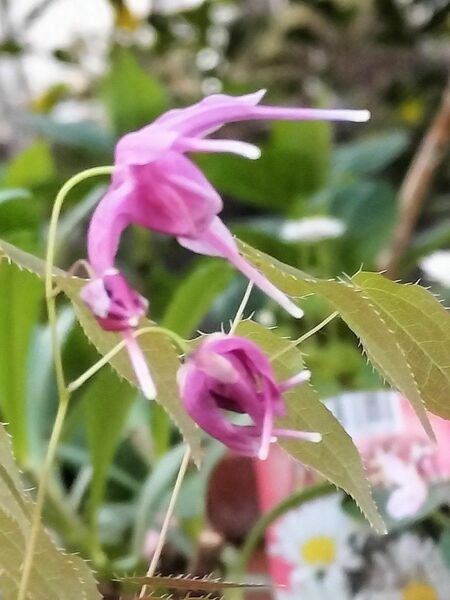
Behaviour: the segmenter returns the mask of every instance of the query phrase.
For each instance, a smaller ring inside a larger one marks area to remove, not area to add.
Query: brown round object
[[[256,478],[252,458],[229,454],[218,463],[211,475],[207,492],[207,516],[212,526],[227,541],[238,545],[243,541],[260,515]]]

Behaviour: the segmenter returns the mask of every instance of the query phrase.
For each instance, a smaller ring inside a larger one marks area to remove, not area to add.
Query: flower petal
[[[130,224],[129,205],[129,200],[133,187],[133,181],[124,173],[115,174],[113,182],[97,206],[92,216],[89,226],[87,243],[89,262],[98,276],[102,276],[105,271],[114,266],[116,255],[122,232]]]
[[[261,460],[267,460],[269,453],[270,445],[272,441],[273,433],[273,418],[272,407],[271,403],[270,398],[267,398],[265,407],[265,411],[262,428],[261,437],[260,447],[258,451],[258,458]]]
[[[304,369],[297,374],[290,378],[280,383],[278,387],[279,387],[280,392],[284,392],[298,385],[300,385],[310,380],[311,376],[311,371]]]
[[[294,430],[285,429],[281,428],[273,428],[273,434],[280,437],[285,437],[309,442],[314,443],[320,443],[322,440],[322,434],[315,432],[306,432]]]
[[[332,109],[291,108],[289,107],[263,106],[257,106],[253,108],[250,116],[246,117],[246,120],[306,120],[311,121],[313,120],[361,122],[367,122],[370,118],[370,112],[366,110]]]
[[[141,390],[146,398],[151,400],[155,398],[157,393],[155,386],[142,351],[131,330],[125,330],[123,334],[126,341],[126,345],[129,356],[131,362]]]
[[[236,140],[214,139],[182,138],[175,144],[175,149],[184,152],[200,152],[229,153],[239,155],[252,160],[260,159],[261,151],[256,145]]]
[[[97,278],[88,282],[80,291],[80,297],[85,303],[96,317],[106,318],[109,312],[111,305],[111,300],[106,291],[103,280],[101,278]]]
[[[239,376],[239,374],[228,359],[218,353],[202,348],[195,354],[194,361],[195,365],[209,376],[222,383],[230,384],[237,383]]]
[[[177,238],[180,244],[198,253],[214,256],[221,256],[229,261],[249,279],[264,292],[295,318],[299,318],[303,316],[303,311],[254,267],[241,256],[233,237],[222,221],[216,216],[209,229],[204,232],[201,237],[195,239]]]
[[[169,151],[172,146],[178,137],[176,132],[162,127],[158,127],[154,122],[139,130],[124,135],[118,142],[115,149],[115,163],[122,165],[146,165],[159,159],[165,152]]]
[[[204,136],[216,130],[228,122],[234,122],[247,119],[253,107],[259,103],[265,94],[267,90],[260,90],[254,93],[236,97],[222,94],[212,95],[193,105],[185,108],[172,110],[159,117],[154,123],[163,126],[184,136]]]
[[[241,96],[215,95],[209,96],[193,106],[168,112],[157,119],[154,124],[177,132],[181,136],[193,137],[194,136],[203,137],[215,131],[227,123],[249,120],[318,120],[364,122],[370,118],[370,113],[366,110],[293,108],[287,107],[264,106],[258,105],[266,91],[262,90],[252,94]]]
[[[392,517],[399,520],[404,518],[413,516],[419,510],[426,500],[428,496],[428,489],[426,483],[421,480],[399,488],[392,493],[389,498],[386,507],[388,514]]]

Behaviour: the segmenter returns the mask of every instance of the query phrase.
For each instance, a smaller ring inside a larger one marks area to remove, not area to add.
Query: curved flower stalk
[[[181,397],[187,411],[200,427],[234,451],[242,455],[255,456],[263,460],[267,458],[270,444],[276,441],[278,437],[289,437],[311,442],[321,442],[321,434],[276,428],[274,418],[285,415],[285,406],[282,394],[289,389],[309,380],[310,372],[305,370],[284,382],[277,382],[271,365],[266,355],[252,342],[239,336],[220,334],[215,334],[207,338],[179,369],[178,380]],[[224,411],[246,415],[250,418],[251,424],[241,425],[232,423],[225,415]]]
[[[237,154],[250,159],[258,159],[261,151],[254,145],[235,140],[211,139],[206,137],[227,123],[245,120],[340,120],[362,122],[369,118],[369,111],[335,110],[320,110],[301,108],[285,108],[259,105],[265,90],[244,96],[213,95],[190,107],[169,111],[144,128],[123,136],[116,146],[114,171],[111,185],[95,211],[90,224],[88,238],[89,261],[100,278],[114,265],[121,234],[128,225],[134,224],[175,237],[181,245],[197,253],[225,258],[263,291],[297,319],[303,314],[300,308],[241,256],[233,236],[218,216],[223,206],[221,198],[202,173],[184,154],[191,152],[221,152]]]

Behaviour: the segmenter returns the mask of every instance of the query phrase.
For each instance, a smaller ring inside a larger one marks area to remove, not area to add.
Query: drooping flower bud
[[[148,311],[148,301],[131,288],[124,276],[115,269],[108,269],[102,277],[94,278],[85,285],[80,293],[80,297],[90,309],[101,327],[106,331],[120,332],[125,339],[129,356],[142,391],[147,398],[152,399],[156,396],[156,390],[141,349],[133,335],[133,331],[138,325],[140,320]]]
[[[310,375],[309,371],[304,370],[294,377],[281,383],[277,382],[271,364],[267,357],[256,344],[245,338],[232,335],[217,334],[208,337],[180,368],[178,378],[181,397],[188,413],[201,428],[237,453],[267,459],[270,444],[282,436],[318,443],[322,439],[319,433],[297,431],[277,428],[274,422],[275,418],[285,415],[285,405],[282,393],[292,387],[308,381]],[[228,412],[245,415],[249,422],[242,424],[235,423],[224,413]]]

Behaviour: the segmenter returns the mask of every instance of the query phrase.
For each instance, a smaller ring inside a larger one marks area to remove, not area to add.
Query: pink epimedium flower
[[[206,339],[179,369],[178,380],[181,397],[187,411],[193,419],[202,429],[237,453],[267,459],[270,444],[276,441],[278,437],[289,437],[311,442],[321,442],[321,434],[277,428],[274,422],[275,418],[286,414],[283,392],[308,380],[310,375],[309,371],[303,370],[297,375],[284,382],[278,383],[268,358],[255,343],[239,336],[220,334],[214,334]],[[245,415],[250,418],[251,424],[235,424],[226,416],[225,411]]]
[[[141,318],[148,312],[148,301],[131,288],[124,276],[112,268],[105,271],[102,277],[96,277],[84,286],[80,293],[81,298],[91,311],[102,329],[113,332],[120,332],[124,338],[129,356],[139,384],[142,391],[147,398],[152,399],[156,397],[156,390],[141,349],[138,344],[133,333]]]
[[[225,258],[268,295],[295,317],[301,317],[303,313],[300,308],[241,256],[233,236],[218,216],[222,209],[222,200],[197,166],[184,155],[189,152],[223,152],[237,154],[250,159],[258,159],[261,153],[256,146],[236,140],[210,139],[206,137],[227,123],[244,120],[341,120],[361,122],[369,118],[368,111],[306,109],[302,108],[286,108],[258,105],[265,92],[261,91],[244,96],[213,95],[190,107],[169,111],[144,128],[123,136],[117,144],[115,154],[115,169],[110,187],[94,213],[89,229],[88,240],[89,260],[100,278],[106,270],[113,267],[122,232],[128,226],[133,224],[176,237],[180,244],[197,253]]]

